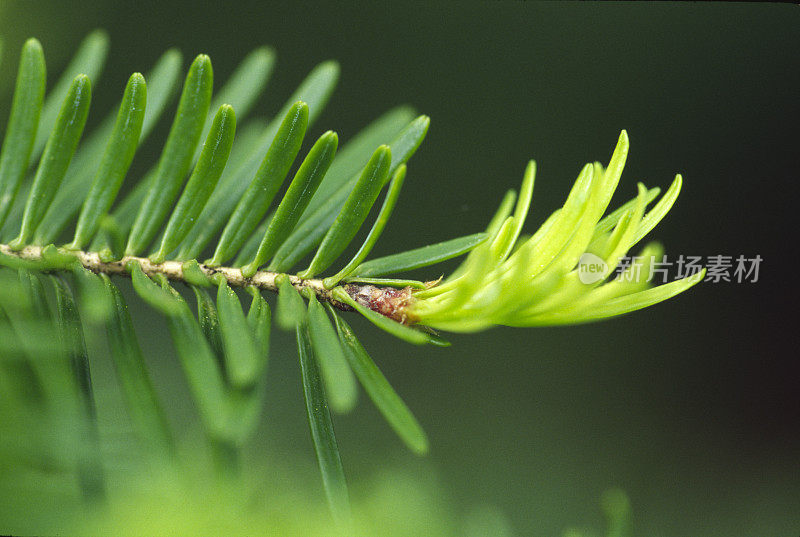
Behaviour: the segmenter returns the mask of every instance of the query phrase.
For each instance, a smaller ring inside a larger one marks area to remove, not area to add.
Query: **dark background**
[[[639,3],[635,4],[420,3],[298,4],[167,2],[32,2],[0,0],[0,32],[6,45],[0,73],[0,102],[8,103],[19,46],[30,35],[42,40],[51,74],[59,72],[86,32],[102,26],[112,38],[105,74],[94,88],[94,122],[115,105],[130,71],[145,71],[165,48],[178,46],[188,62],[199,51],[211,55],[217,81],[223,81],[247,52],[264,43],[277,49],[278,65],[255,115],[270,115],[314,64],[333,57],[342,63],[341,83],[313,132],[336,129],[344,141],[389,107],[408,102],[433,119],[427,140],[412,161],[401,202],[375,253],[379,255],[483,229],[506,189],[518,187],[526,161],[535,157],[539,168],[528,232],[563,201],[581,165],[590,160],[607,161],[621,128],[628,129],[632,149],[613,207],[634,196],[636,181],[665,188],[679,171],[685,187],[674,209],[650,236],[665,244],[668,255],[762,255],[759,282],[706,284],[666,303],[626,317],[587,326],[544,329],[495,329],[487,333],[451,336],[451,349],[414,348],[353,320],[363,342],[428,431],[433,452],[423,461],[406,452],[366,399],[352,415],[335,419],[346,471],[355,483],[387,464],[435,475],[457,513],[485,503],[501,509],[519,535],[556,535],[571,523],[602,525],[596,499],[605,488],[619,485],[632,497],[637,535],[796,536],[800,530],[800,449],[797,350],[797,221],[793,204],[797,172],[800,71],[800,9],[786,4]],[[313,465],[292,338],[277,333],[271,365],[271,391],[259,448],[279,457],[301,456],[297,468]],[[161,327],[144,313],[137,316],[166,385],[181,383]],[[189,410],[176,409],[174,419],[192,418]]]

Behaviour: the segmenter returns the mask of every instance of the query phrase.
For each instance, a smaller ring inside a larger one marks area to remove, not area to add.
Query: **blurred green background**
[[[436,481],[453,513],[464,513],[483,504],[500,509],[518,535],[554,536],[570,525],[603,526],[596,500],[604,489],[616,485],[630,493],[637,536],[738,536],[797,535],[800,528],[800,449],[796,320],[797,215],[794,207],[800,118],[800,9],[787,4],[412,3],[268,4],[256,1],[220,3],[93,0],[85,3],[0,0],[0,32],[6,45],[0,73],[0,102],[8,103],[16,67],[14,59],[24,39],[33,35],[43,42],[52,81],[86,33],[100,26],[112,36],[106,71],[95,86],[90,125],[115,106],[130,72],[147,70],[166,47],[179,46],[187,62],[199,51],[211,55],[217,81],[223,81],[247,52],[265,43],[277,49],[278,65],[256,115],[270,115],[316,62],[331,58],[341,61],[342,75],[338,89],[313,131],[337,130],[344,141],[389,107],[409,103],[433,119],[428,138],[412,161],[401,202],[376,251],[380,255],[483,229],[506,189],[518,187],[527,159],[536,158],[539,168],[528,232],[562,203],[580,167],[589,160],[607,161],[621,128],[629,131],[632,152],[613,206],[634,196],[636,181],[666,188],[676,172],[684,174],[684,189],[675,207],[650,237],[664,242],[668,255],[762,255],[759,282],[704,284],[669,302],[624,318],[586,326],[551,329],[498,329],[482,334],[451,337],[451,349],[412,348],[353,319],[362,341],[430,434],[432,453],[420,460],[404,450],[366,398],[353,414],[335,419],[346,472],[355,484],[370,479],[386,464]],[[309,475],[315,463],[306,423],[292,336],[276,333],[270,367],[271,389],[256,452],[291,461],[297,474]],[[162,389],[176,423],[194,423],[193,409],[178,406],[185,391],[162,324],[142,307],[135,315]],[[115,421],[115,398],[109,364],[96,361],[101,420]],[[155,159],[167,125],[145,148],[152,157],[136,156],[135,171]]]

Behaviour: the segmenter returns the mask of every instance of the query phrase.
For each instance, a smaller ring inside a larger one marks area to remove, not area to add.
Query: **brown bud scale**
[[[361,285],[349,284],[344,286],[346,292],[359,304],[381,314],[402,324],[412,324],[418,320],[409,315],[408,308],[414,301],[411,286],[400,289],[389,287],[378,287],[371,285]]]

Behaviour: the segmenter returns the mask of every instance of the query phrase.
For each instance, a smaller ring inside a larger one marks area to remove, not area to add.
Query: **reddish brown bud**
[[[388,287],[378,287],[370,285],[347,284],[345,288],[346,292],[359,304],[403,324],[413,324],[416,320],[409,315],[408,308],[414,300],[411,286],[400,289]]]

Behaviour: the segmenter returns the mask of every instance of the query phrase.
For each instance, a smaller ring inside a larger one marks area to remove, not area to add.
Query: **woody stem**
[[[5,244],[0,244],[0,266],[8,266],[14,268],[30,268],[53,272],[71,270],[78,263],[84,268],[93,272],[130,277],[128,267],[130,263],[137,263],[146,275],[153,276],[160,274],[173,281],[178,281],[189,284],[199,274],[209,279],[220,273],[231,287],[251,287],[274,292],[278,291],[278,280],[282,277],[288,278],[291,284],[300,291],[308,289],[315,294],[318,300],[330,303],[339,310],[352,311],[351,307],[333,298],[330,289],[325,288],[321,279],[302,279],[293,275],[269,271],[258,271],[251,277],[244,277],[240,268],[226,267],[213,267],[193,261],[186,262],[170,261],[155,264],[145,257],[125,256],[118,260],[103,261],[97,252],[73,251],[53,247],[29,246],[16,250]],[[187,277],[187,270],[193,270],[195,275]]]

